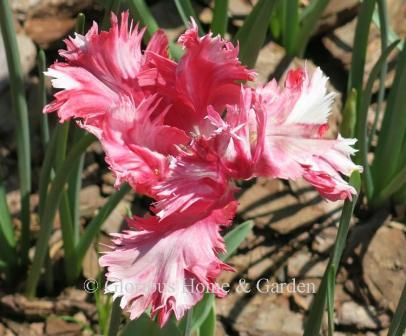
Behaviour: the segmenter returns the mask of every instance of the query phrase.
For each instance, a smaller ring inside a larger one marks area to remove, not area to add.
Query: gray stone
[[[32,70],[35,65],[36,61],[36,47],[32,41],[27,35],[23,34],[17,34],[17,42],[20,54],[20,60],[23,73],[24,76],[27,76],[30,71]],[[3,39],[0,33],[0,92],[7,86],[9,79],[9,74],[8,70],[7,61]]]

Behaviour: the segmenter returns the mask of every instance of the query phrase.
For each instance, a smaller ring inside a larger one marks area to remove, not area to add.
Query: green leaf
[[[229,0],[215,0],[214,8],[213,13],[213,19],[211,25],[212,32],[217,35],[218,34],[224,37],[227,30],[228,20],[228,6]]]
[[[252,231],[253,225],[254,225],[253,221],[246,221],[233,229],[233,230],[226,234],[224,238],[226,247],[226,253],[219,256],[221,260],[226,261],[236,250],[239,246]]]
[[[389,199],[392,195],[403,188],[406,183],[406,166],[404,166],[383,189],[376,197],[375,201],[379,204],[384,202],[384,201]]]
[[[302,14],[301,19],[301,23],[299,27],[299,31],[296,37],[295,41],[295,45],[293,49],[292,56],[302,56],[305,50],[307,44],[311,36],[314,31],[319,20],[330,0],[312,0],[306,8]]]
[[[215,304],[213,303],[208,315],[200,327],[199,331],[199,335],[204,336],[215,336],[216,326],[216,317]]]
[[[367,146],[368,150],[371,148],[372,140],[375,134],[378,122],[381,112],[383,104],[384,98],[385,100],[386,79],[388,67],[387,62],[384,62],[380,74],[379,86],[378,97],[375,112],[374,121],[370,133],[368,137],[368,142]],[[381,48],[381,54],[383,54],[388,46],[388,38],[389,20],[387,10],[386,0],[377,0],[379,17],[379,20],[381,24],[380,28]]]
[[[195,306],[193,308],[189,313],[191,315],[189,323],[190,323],[190,331],[193,332],[199,329],[209,314],[212,307],[215,301],[214,294],[209,293],[205,293],[203,299]],[[179,329],[184,332],[186,331],[187,327],[187,320],[188,316],[186,316],[179,322]]]
[[[389,328],[388,335],[389,336],[403,336],[406,328],[406,284],[405,284],[397,307],[392,321]]]
[[[38,100],[39,102],[38,107],[39,111],[38,112],[41,116],[41,140],[45,151],[47,145],[49,141],[50,136],[49,132],[48,115],[45,113],[43,113],[43,109],[46,104],[47,100],[46,95],[47,97],[46,91],[45,78],[44,71],[46,71],[46,58],[45,53],[41,48],[38,53],[37,62],[39,81],[39,91]]]
[[[43,216],[41,219],[41,226],[36,246],[34,258],[27,280],[26,293],[28,297],[32,297],[35,295],[37,286],[40,276],[42,267],[44,263],[48,246],[48,240],[52,231],[53,223],[64,189],[65,184],[75,166],[75,162],[95,140],[94,136],[86,135],[78,142],[74,144],[66,159],[56,173],[55,178],[52,183],[43,211]]]
[[[374,160],[372,164],[372,174],[375,185],[374,196],[375,200],[373,202],[377,207],[383,200],[377,200],[376,195],[380,194],[384,188],[388,185],[389,181],[394,178],[403,167],[404,159],[401,154],[404,146],[404,140],[406,136],[406,120],[405,116],[406,96],[406,48],[403,48],[398,57],[398,63],[395,71],[396,75],[389,94],[376,150]]]
[[[173,321],[168,321],[164,327],[160,328],[158,324],[154,321],[148,315],[144,313],[137,319],[129,322],[125,327],[121,335],[124,336],[132,336],[136,335],[149,336],[181,336],[181,332]]]
[[[6,195],[6,191],[4,187],[2,175],[0,170],[0,254],[3,260],[12,268],[12,266],[17,264],[17,259],[16,242],[14,234],[14,229],[10,212],[8,207]]]
[[[128,4],[132,15],[136,21],[140,21],[146,27],[146,31],[144,35],[144,39],[146,44],[152,36],[159,28],[158,24],[153,16],[144,0],[128,0]],[[183,55],[183,51],[181,47],[173,43],[169,43],[169,49],[171,54],[175,59],[179,59]]]
[[[20,189],[21,207],[21,219],[22,223],[21,234],[21,261],[24,266],[28,263],[28,254],[30,238],[30,204],[31,182],[31,155],[28,114],[23,74],[20,62],[20,57],[16,39],[16,35],[12,11],[9,2],[4,0],[0,2],[0,26],[6,53],[10,82],[10,86],[13,110],[16,121],[16,135]]]
[[[360,105],[358,109],[358,112],[355,135],[358,140],[358,146],[359,150],[356,156],[356,161],[362,164],[364,168],[363,178],[364,182],[364,186],[368,200],[372,197],[374,185],[371,175],[367,157],[368,153],[367,128],[368,120],[367,121],[368,111],[372,96],[373,84],[378,77],[385,63],[387,58],[398,42],[396,41],[390,45],[380,57],[374,66],[370,74],[364,91],[360,100]]]
[[[375,0],[362,1],[359,11],[357,24],[354,39],[350,75],[349,74],[350,81],[349,90],[354,89],[359,93],[362,92],[362,87],[365,63],[369,32],[373,13],[375,5]],[[357,101],[357,109],[359,108],[360,102],[362,95],[358,93]]]
[[[328,322],[328,336],[333,336],[334,332],[334,307],[335,285],[335,276],[336,272],[334,264],[331,264],[328,270],[327,279],[327,300]]]
[[[289,55],[294,53],[293,47],[294,49],[294,44],[296,40],[299,26],[299,0],[284,0],[282,7],[283,18],[282,22],[283,26],[282,31],[282,37],[283,45]]]
[[[337,271],[336,265],[339,265],[345,246],[346,241],[348,234],[350,221],[357,201],[357,196],[354,195],[352,200],[346,200],[344,204],[339,224],[338,232],[333,250],[328,265],[324,274],[318,290],[311,305],[307,321],[305,327],[304,336],[312,336],[319,335],[327,299],[328,291],[330,294],[335,293],[330,289],[328,289],[329,283],[331,284],[332,273],[329,275],[332,265],[334,265],[334,279]],[[360,172],[354,171],[350,178],[350,183],[356,190],[359,193],[361,182]]]
[[[245,20],[243,26],[238,31],[234,39],[235,42],[239,41],[240,49],[239,57],[242,63],[246,64],[249,67],[254,67],[260,50],[264,43],[266,38],[266,34],[268,29],[273,7],[276,1],[277,0],[260,0],[253,8],[251,12]]]
[[[347,138],[352,138],[354,135],[354,131],[356,123],[356,111],[357,91],[354,89],[352,89],[346,100],[343,111],[342,116],[343,114],[343,119],[340,127],[340,131],[341,135]]]
[[[192,18],[194,19],[198,27],[199,33],[200,35],[204,35],[204,31],[202,27],[199,19],[195,12],[191,3],[190,0],[174,0],[175,3],[179,13],[186,28],[190,23]]]

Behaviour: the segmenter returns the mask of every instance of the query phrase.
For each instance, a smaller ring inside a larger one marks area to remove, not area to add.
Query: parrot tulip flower
[[[219,230],[231,223],[237,208],[235,181],[260,176],[295,180],[302,177],[315,187],[324,198],[335,201],[350,198],[356,191],[342,178],[361,168],[351,161],[355,139],[328,139],[324,136],[334,95],[326,90],[327,79],[319,68],[312,74],[301,68],[289,72],[282,89],[273,81],[256,89],[241,83],[254,80],[255,72],[246,68],[238,60],[238,47],[211,33],[200,38],[195,23],[178,40],[186,52],[177,63],[168,56],[168,40],[161,29],[154,34],[144,51],[141,50],[143,31],[129,22],[128,13],[122,13],[120,22],[113,13],[110,31],[99,32],[96,22],[84,37],[78,34],[66,40],[66,50],[59,51],[63,60],[52,65],[46,74],[52,78],[53,87],[61,90],[55,94],[55,100],[45,108],[45,113],[57,111],[61,122],[72,119],[100,140],[106,155],[106,161],[116,177],[116,186],[126,181],[139,193],[152,197],[151,213],[144,218],[128,218],[129,230],[114,235],[112,250],[100,257],[100,264],[107,269],[107,291],[120,298],[121,307],[129,311],[132,319],[137,318],[149,307],[162,326],[173,313],[178,320],[203,297],[202,288],[221,297],[226,294],[214,282],[221,271],[233,269],[218,258],[218,253],[226,250]]]

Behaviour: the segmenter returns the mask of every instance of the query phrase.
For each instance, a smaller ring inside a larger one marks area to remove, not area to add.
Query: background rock
[[[394,312],[400,297],[402,289],[406,281],[406,244],[405,231],[385,225],[378,230],[369,245],[362,263],[364,279],[371,294],[380,307],[390,310]]]
[[[27,35],[19,33],[17,36],[17,42],[20,54],[20,60],[23,73],[24,76],[27,76],[30,71],[32,70],[35,65],[36,61],[36,47],[32,41]],[[3,89],[7,86],[9,79],[7,61],[2,35],[0,33],[0,94]]]

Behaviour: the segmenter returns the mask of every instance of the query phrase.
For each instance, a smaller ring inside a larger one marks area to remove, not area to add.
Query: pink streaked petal
[[[99,78],[113,86],[127,87],[136,76],[139,71],[143,60],[143,56],[141,50],[141,43],[144,30],[139,31],[138,28],[132,29],[132,21],[129,28],[128,22],[129,12],[122,12],[120,24],[116,15],[112,12],[111,21],[111,27],[109,31],[97,33],[97,24],[94,23],[93,28],[83,37],[77,34],[75,39],[69,39],[65,41],[69,47],[67,51],[61,50],[60,53],[68,62],[77,66],[82,66]]]
[[[206,140],[202,138],[197,140],[191,149],[186,153],[181,153],[171,161],[171,172],[167,180],[160,184],[155,188],[157,201],[154,206],[154,211],[160,218],[164,218],[176,213],[186,213],[191,216],[211,211],[216,208],[223,207],[226,203],[230,202],[236,189],[230,182],[227,174],[228,170],[221,165],[221,159]]]
[[[154,53],[161,56],[165,58],[169,58],[168,50],[169,42],[164,30],[160,29],[158,29],[153,35],[151,39],[148,44],[145,52],[148,58],[148,53]]]
[[[193,108],[193,112],[188,119],[179,120],[177,117],[178,110],[173,109],[167,116],[168,124],[175,125],[183,129],[189,130],[203,122],[207,110],[207,106],[212,105],[216,111],[222,112],[226,104],[231,104],[238,101],[240,87],[237,81],[253,80],[254,76],[254,72],[247,69],[238,61],[238,47],[234,47],[231,42],[228,42],[219,37],[213,37],[209,34],[199,38],[197,27],[194,22],[191,27],[179,38],[179,42],[185,47],[185,54],[180,60],[176,72],[176,91],[185,101],[185,105],[189,105]]]
[[[112,90],[97,78],[85,69],[78,67],[70,66],[64,63],[56,63],[51,66],[46,75],[53,77],[52,84],[55,88],[65,89],[55,94],[55,101],[45,107],[44,112],[49,113],[58,110],[58,115],[62,122],[74,118],[84,118],[100,116],[109,113],[112,102],[117,101],[118,97],[117,93]]]
[[[219,233],[220,225],[230,222],[230,211],[219,211],[192,223],[187,223],[180,217],[176,226],[169,218],[170,223],[159,222],[159,227],[170,228],[164,232],[154,230],[158,222],[155,216],[144,219],[142,224],[137,223],[140,219],[129,220],[130,225],[137,227],[149,227],[153,229],[144,229],[140,231],[126,231],[121,234],[117,234],[114,240],[114,250],[105,254],[99,259],[100,265],[108,270],[107,276],[108,284],[105,291],[114,293],[114,298],[121,297],[120,306],[129,310],[131,319],[138,318],[148,307],[152,307],[152,316],[157,315],[161,326],[166,323],[172,312],[177,319],[181,319],[185,313],[189,309],[202,299],[203,294],[200,287],[221,297],[225,294],[214,281],[223,270],[233,270],[229,266],[219,260],[216,254],[225,250],[224,242]],[[232,205],[234,215],[236,206]]]

